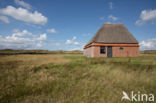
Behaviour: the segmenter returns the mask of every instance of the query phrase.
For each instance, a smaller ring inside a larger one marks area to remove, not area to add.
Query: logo
[[[134,93],[134,91],[132,91],[130,97],[124,90],[123,92],[123,98],[122,96],[121,101],[125,100],[132,101],[139,101],[137,102],[142,101],[143,102],[144,101],[148,102],[149,100],[150,102],[154,101],[154,94],[141,94],[139,90],[137,93]]]

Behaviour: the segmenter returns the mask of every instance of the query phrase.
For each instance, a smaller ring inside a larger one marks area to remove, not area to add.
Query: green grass
[[[58,57],[56,64],[54,60],[50,62],[51,58],[48,62],[48,64],[36,65],[30,67],[33,67],[28,69],[27,70],[28,66],[21,66],[26,61],[18,60],[6,60],[5,57],[3,59],[7,61],[0,61],[0,73],[1,71],[0,78],[0,102],[3,103],[121,103],[122,92],[122,91],[126,91],[128,94],[132,91],[144,93],[151,93],[156,94],[156,56],[143,56],[131,58],[88,58],[78,55],[66,55],[63,57]],[[69,62],[62,63],[65,58]],[[122,103],[126,103],[129,101],[124,101]]]

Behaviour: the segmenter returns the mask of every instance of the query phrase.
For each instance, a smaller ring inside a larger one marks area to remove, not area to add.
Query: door
[[[112,55],[112,46],[108,46],[107,49],[107,57],[110,57],[111,59]]]

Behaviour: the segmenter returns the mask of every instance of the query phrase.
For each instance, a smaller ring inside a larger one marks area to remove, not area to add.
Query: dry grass
[[[52,55],[46,54],[48,55],[44,54],[46,55],[31,55],[27,54],[25,55],[17,55],[3,56],[1,57],[0,62],[16,61],[21,61],[25,63],[25,64],[36,65],[40,65],[45,64],[52,63],[59,64],[66,63],[70,60],[68,60],[64,58],[65,54],[64,55],[62,54],[63,55],[59,54]]]
[[[64,58],[65,54],[61,54],[63,55],[59,54],[51,55],[47,54],[43,55],[32,55],[26,54],[28,55],[16,55],[4,56],[0,56],[1,60],[0,58],[0,63],[11,63],[18,62],[18,68],[22,68],[26,69],[25,68],[29,69],[30,67],[30,69],[35,67],[38,66],[45,64],[51,63],[56,64],[62,64],[66,63],[70,61],[71,60],[67,59]]]
[[[132,58],[86,58],[80,55],[13,55],[11,56],[5,56],[1,57],[0,64],[0,99],[1,103],[121,103],[122,92],[123,90],[128,92],[133,91],[139,91],[143,93],[151,93],[156,94],[156,77],[155,79],[156,71],[156,56],[143,56]],[[128,103],[126,101],[122,103]]]

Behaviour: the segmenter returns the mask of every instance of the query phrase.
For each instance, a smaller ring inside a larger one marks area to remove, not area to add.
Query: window
[[[120,50],[123,50],[123,47],[120,47]]]
[[[105,46],[100,46],[100,52],[101,54],[105,54]]]

